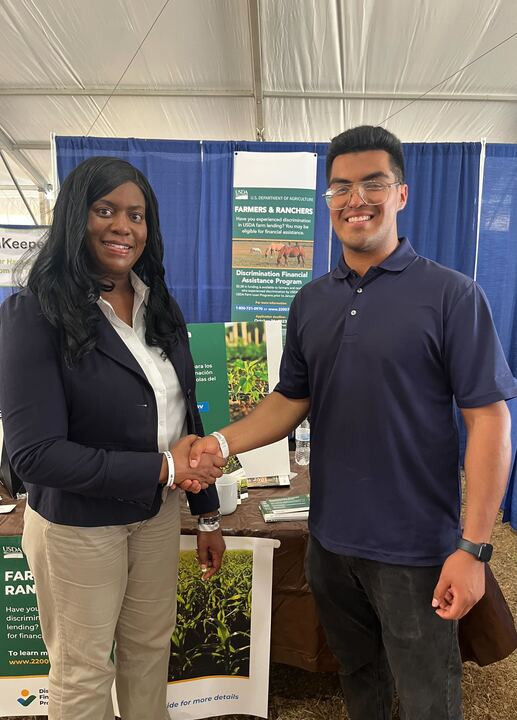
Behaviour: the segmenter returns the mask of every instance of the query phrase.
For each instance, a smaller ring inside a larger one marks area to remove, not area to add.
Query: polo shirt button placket
[[[361,286],[354,291],[358,294],[362,294],[363,293],[363,289]],[[358,311],[355,309],[354,309],[350,311],[350,315],[352,316],[356,316]]]

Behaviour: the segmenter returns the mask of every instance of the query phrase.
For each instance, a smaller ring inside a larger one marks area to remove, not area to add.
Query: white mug
[[[238,500],[237,479],[229,475],[224,474],[216,480],[216,487],[219,498],[220,506],[220,511],[222,515],[227,515],[232,513],[237,509]]]

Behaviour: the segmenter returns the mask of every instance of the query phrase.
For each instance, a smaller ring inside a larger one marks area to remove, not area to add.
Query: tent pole
[[[0,149],[0,155],[9,174],[32,219],[35,226],[38,226],[39,224],[34,215],[24,194],[15,177],[13,173],[2,149]]]
[[[252,58],[253,92],[255,103],[256,140],[261,141],[265,141],[264,113],[263,108],[263,75],[261,49],[260,24],[260,0],[248,0],[248,5]]]

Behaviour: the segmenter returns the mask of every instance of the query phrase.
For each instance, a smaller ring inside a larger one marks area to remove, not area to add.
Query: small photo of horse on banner
[[[299,265],[305,266],[305,259],[306,255],[305,248],[298,242],[293,245],[289,243],[282,246],[277,252],[277,265],[281,265],[283,260],[284,267],[289,267],[289,259],[293,259],[296,260],[296,265],[301,266]]]
[[[295,269],[304,268],[311,269],[313,259],[313,242],[279,242],[259,241],[253,242],[243,239],[233,239],[233,255],[232,264],[233,268],[273,268],[278,267]]]

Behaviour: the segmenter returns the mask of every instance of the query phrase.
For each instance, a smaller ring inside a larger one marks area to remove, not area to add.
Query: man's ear
[[[401,184],[398,188],[398,204],[397,211],[404,209],[407,203],[408,197],[408,184]]]

